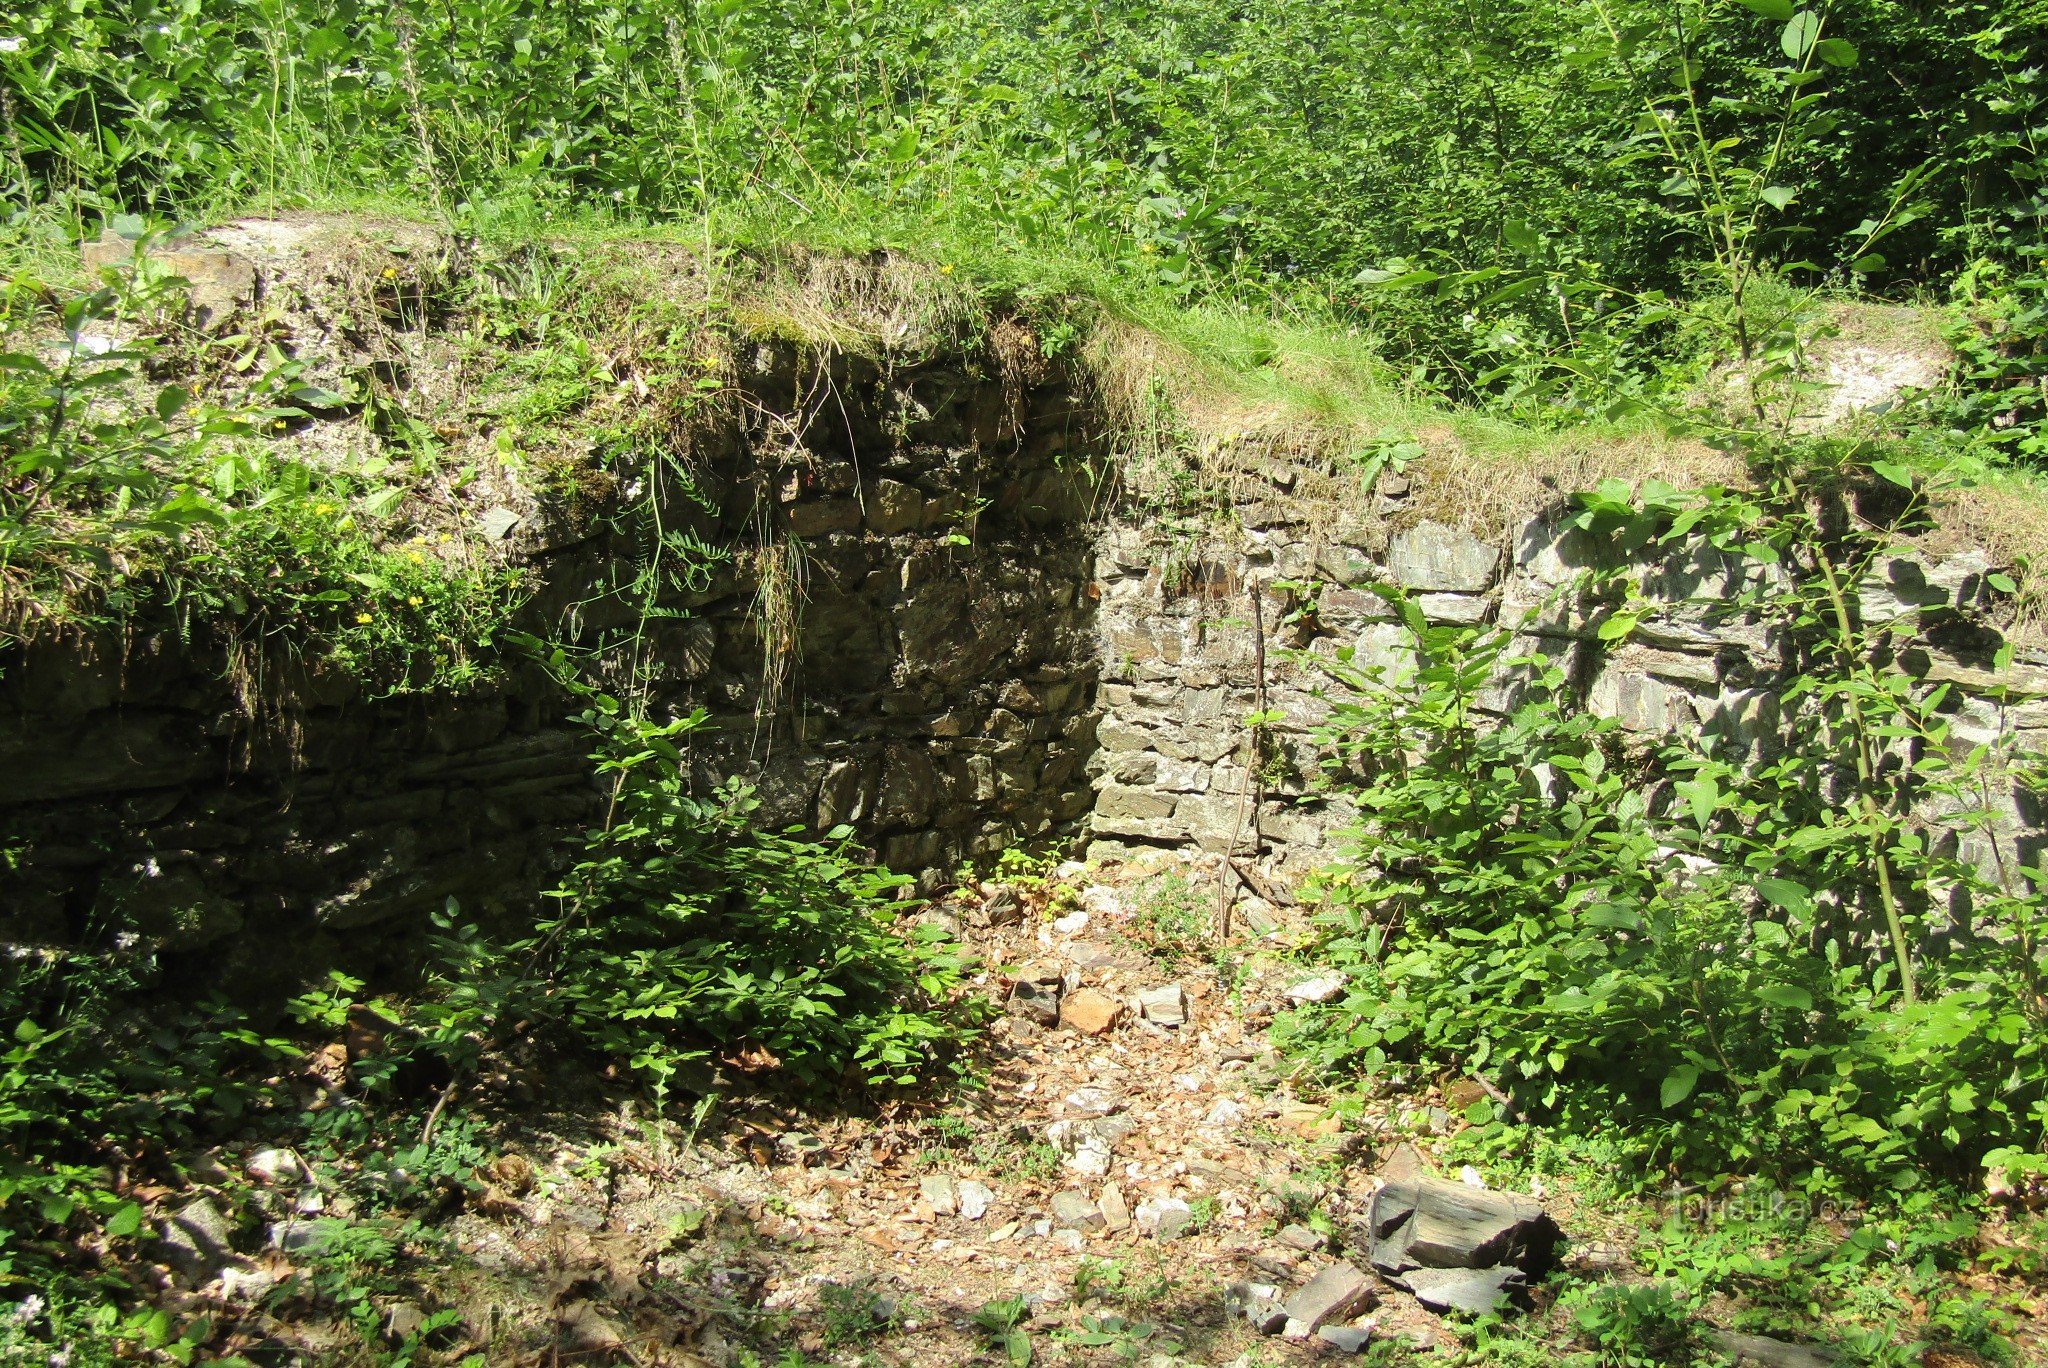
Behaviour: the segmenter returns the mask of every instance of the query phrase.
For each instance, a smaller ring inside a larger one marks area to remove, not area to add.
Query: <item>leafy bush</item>
[[[1752,1167],[1814,1185],[1916,1182],[1922,1165],[1957,1173],[1978,1162],[2038,1169],[2048,1120],[2048,1062],[2042,1050],[2039,895],[1997,884],[1926,836],[1915,803],[1942,797],[1967,826],[1974,806],[1961,803],[1984,756],[1953,759],[1938,690],[1915,692],[1907,677],[1837,648],[1825,630],[1808,642],[1810,672],[1790,680],[1794,744],[1754,761],[1720,737],[1677,739],[1655,754],[1627,746],[1616,724],[1572,708],[1560,669],[1539,655],[1512,659],[1508,632],[1432,625],[1395,594],[1412,641],[1412,664],[1365,666],[1346,656],[1332,670],[1358,697],[1335,706],[1332,771],[1362,812],[1343,863],[1326,874],[1319,960],[1352,974],[1346,997],[1283,1021],[1281,1039],[1330,1069],[1459,1069],[1495,1078],[1519,1111],[1573,1126],[1621,1127],[1641,1160],[1689,1174]],[[1909,750],[1918,764],[1885,801],[1837,806],[1836,793],[1856,790],[1854,751],[1875,735]],[[1481,711],[1481,696],[1511,667],[1527,694],[1497,722]],[[1961,889],[1974,899],[1976,934],[1957,934],[1943,910]],[[1817,634],[1807,603],[1779,604],[1792,630]],[[1510,1110],[1479,1102],[1475,1118],[1503,1122]]]
[[[911,881],[867,862],[842,827],[819,842],[757,829],[751,793],[729,785],[707,801],[690,797],[681,740],[706,723],[702,712],[661,724],[643,722],[601,695],[583,717],[601,739],[600,772],[614,780],[607,823],[587,836],[583,855],[556,894],[563,913],[540,928],[557,958],[557,996],[569,1021],[660,1083],[676,1063],[714,1045],[767,1051],[801,1080],[827,1083],[852,1070],[869,1082],[910,1084],[958,1035],[939,1009],[960,981],[958,950],[938,927],[919,924],[904,935],[895,922],[911,904],[896,897]]]
[[[775,1068],[807,1083],[913,1084],[943,1063],[971,1024],[972,1008],[951,1000],[962,979],[959,949],[934,925],[899,926],[907,878],[870,864],[843,827],[816,841],[758,828],[752,791],[728,784],[709,797],[693,796],[682,742],[707,724],[702,711],[663,722],[647,721],[610,696],[588,690],[581,720],[598,737],[597,770],[610,781],[604,819],[584,836],[579,856],[553,897],[561,911],[539,922],[534,936],[499,945],[467,929],[444,942],[445,962],[417,1018],[438,1051],[473,1055],[478,1034],[520,1018],[541,1024],[562,1040],[628,1063],[661,1097],[680,1068],[722,1052],[749,1068]]]

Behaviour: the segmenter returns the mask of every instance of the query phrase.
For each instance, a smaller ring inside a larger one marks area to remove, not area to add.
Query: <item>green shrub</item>
[[[1690,1174],[1756,1168],[1805,1184],[1912,1184],[1924,1169],[1961,1175],[1978,1163],[2037,1169],[2048,1124],[2048,1082],[2035,951],[2042,930],[2039,896],[1998,887],[1924,837],[1915,818],[1915,798],[1967,791],[1973,762],[1951,758],[1937,706],[1876,665],[1845,666],[1822,640],[1790,687],[1794,743],[1753,765],[1716,748],[1713,738],[1678,739],[1655,755],[1627,748],[1615,723],[1574,710],[1557,667],[1537,655],[1521,662],[1527,696],[1497,723],[1479,711],[1479,694],[1510,661],[1508,632],[1428,625],[1413,605],[1393,594],[1411,631],[1412,668],[1362,667],[1347,656],[1332,669],[1359,697],[1334,709],[1332,770],[1362,811],[1344,862],[1325,874],[1318,960],[1352,975],[1345,997],[1283,1019],[1279,1039],[1330,1070],[1458,1069],[1494,1078],[1522,1113],[1576,1127],[1620,1128],[1650,1181],[1659,1165]],[[1856,725],[1891,739],[1928,736],[1913,787],[1859,807],[1850,750]],[[1948,924],[1933,895],[1968,888],[1985,934],[1935,940]],[[1917,965],[1917,991],[1903,981],[1895,950]],[[1483,1100],[1474,1119],[1504,1121],[1507,1110]],[[1853,797],[1845,809],[1831,795],[1844,783]]]
[[[586,690],[589,707],[578,719],[597,736],[596,767],[609,784],[603,820],[584,835],[579,856],[553,897],[561,910],[540,922],[533,937],[498,946],[468,933],[446,941],[447,958],[420,1016],[442,1049],[472,1051],[478,1028],[522,1017],[548,1025],[562,1040],[623,1060],[662,1096],[680,1067],[734,1051],[804,1082],[911,1085],[944,1064],[971,1028],[973,1008],[951,1000],[962,979],[959,949],[936,926],[902,926],[907,879],[870,863],[843,827],[818,840],[758,828],[752,791],[731,783],[704,797],[694,796],[682,743],[707,724],[702,711],[659,723],[639,717],[613,697]]]

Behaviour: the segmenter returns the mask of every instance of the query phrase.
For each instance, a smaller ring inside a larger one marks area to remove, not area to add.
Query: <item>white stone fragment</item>
[[[1342,973],[1333,972],[1315,976],[1297,983],[1285,990],[1285,995],[1291,1000],[1303,1003],[1318,1003],[1327,1002],[1342,992],[1348,982],[1348,977]]]

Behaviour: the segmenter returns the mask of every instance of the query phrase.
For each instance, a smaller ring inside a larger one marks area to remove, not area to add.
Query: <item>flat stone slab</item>
[[[1422,1305],[1434,1311],[1454,1311],[1477,1315],[1499,1310],[1511,1302],[1515,1291],[1526,1285],[1525,1276],[1519,1268],[1501,1266],[1484,1269],[1442,1269],[1424,1268],[1409,1270],[1401,1279]]]
[[[1050,1205],[1054,1224],[1062,1227],[1085,1231],[1101,1229],[1105,1224],[1103,1216],[1093,1199],[1086,1192],[1070,1189],[1053,1194]]]
[[[1171,984],[1142,991],[1137,998],[1140,1012],[1144,1019],[1159,1025],[1177,1027],[1185,1024],[1187,1019],[1186,997],[1179,984]]]
[[[1707,1326],[1704,1336],[1717,1352],[1734,1360],[1739,1368],[1832,1368],[1839,1361],[1834,1353],[1815,1346],[1796,1344],[1767,1337],[1729,1331]]]
[[[1324,1269],[1291,1296],[1285,1306],[1289,1333],[1300,1325],[1299,1338],[1312,1334],[1327,1322],[1346,1319],[1371,1305],[1376,1295],[1372,1280],[1352,1264],[1341,1261]]]

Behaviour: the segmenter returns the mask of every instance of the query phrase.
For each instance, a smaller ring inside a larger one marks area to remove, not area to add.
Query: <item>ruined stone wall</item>
[[[1677,731],[1767,747],[1780,724],[1778,642],[1738,597],[1764,570],[1702,543],[1632,567],[1653,605],[1623,645],[1598,640],[1606,613],[1575,592],[1585,570],[1622,565],[1611,549],[1551,512],[1484,539],[1411,510],[1408,482],[1395,478],[1342,512],[1291,504],[1267,479],[1247,482],[1235,501],[1240,530],[1204,540],[1129,522],[1106,525],[1097,544],[1102,672],[1098,752],[1089,763],[1100,787],[1090,826],[1097,855],[1161,844],[1249,855],[1256,844],[1284,876],[1296,877],[1325,860],[1355,811],[1311,782],[1324,752],[1313,738],[1341,691],[1316,660],[1351,647],[1356,665],[1394,665],[1404,657],[1407,633],[1369,584],[1401,585],[1433,623],[1513,626],[1516,655],[1538,650],[1564,669],[1576,702],[1646,740]],[[1939,556],[1904,547],[1880,562],[1855,597],[1867,624],[1918,614],[1919,634],[1903,665],[1927,681],[1953,684],[1951,736],[1957,747],[1991,744],[2020,753],[2048,751],[2048,649],[2020,642],[2001,664],[1985,558],[1973,551]],[[2039,798],[1993,770],[1993,828],[1961,837],[1967,855],[2009,883],[2017,864],[2038,862],[2048,841]],[[1265,707],[1273,712],[1268,792],[1256,807],[1247,799],[1252,713],[1261,700],[1252,588],[1262,600]],[[1500,678],[1479,702],[1498,713],[1517,697],[1514,677]]]
[[[1317,785],[1331,683],[1317,661],[1347,647],[1365,664],[1398,661],[1406,637],[1370,584],[1403,585],[1434,622],[1508,624],[1564,667],[1582,704],[1647,737],[1682,728],[1766,744],[1779,723],[1771,635],[1733,604],[1752,567],[1697,546],[1643,569],[1656,608],[1619,648],[1598,641],[1599,614],[1570,589],[1611,551],[1546,514],[1482,537],[1449,525],[1400,475],[1334,499],[1332,474],[1255,461],[1201,519],[1170,515],[1109,475],[1101,421],[1020,325],[868,349],[733,336],[711,401],[636,457],[589,460],[566,485],[490,459],[496,416],[462,409],[461,346],[432,308],[394,309],[379,327],[349,325],[300,225],[252,220],[185,269],[216,266],[208,326],[264,320],[293,330],[317,380],[341,388],[354,372],[384,376],[478,468],[459,525],[528,575],[524,630],[577,647],[601,684],[647,692],[656,711],[706,710],[713,727],[691,738],[691,780],[705,794],[733,776],[757,785],[762,824],[852,829],[888,863],[938,887],[959,864],[1006,850],[1191,848],[1251,856],[1292,879],[1326,859],[1352,811]],[[232,685],[219,650],[146,630],[116,643],[47,642],[0,659],[0,944],[56,944],[119,923],[196,974],[292,980],[334,963],[377,974],[415,964],[425,917],[454,897],[468,917],[528,917],[602,799],[573,702],[540,668],[511,663],[498,683],[461,697],[377,699],[358,686],[273,665]],[[1859,592],[1866,618],[1920,612],[1927,629],[1909,665],[1955,687],[1956,741],[2048,750],[2048,652],[2023,644],[2001,663],[1983,557],[1901,550]],[[2015,787],[1995,794],[2000,820],[1970,851],[1988,864],[2039,859],[2044,815]],[[887,264],[837,262],[816,292],[852,309],[887,295]],[[429,257],[460,269],[449,244],[407,240],[349,268],[373,282]],[[311,459],[335,459],[370,441],[362,425],[328,421],[300,432]],[[1255,785],[1251,712],[1274,715]],[[1504,677],[1484,702],[1505,709],[1516,685]]]
[[[597,682],[620,685],[636,670],[657,711],[707,710],[713,726],[692,738],[692,779],[704,795],[735,776],[758,787],[760,823],[825,830],[845,822],[890,864],[937,882],[960,864],[1016,843],[1069,843],[1089,809],[1095,666],[1089,530],[1097,493],[1087,428],[1055,374],[1011,375],[973,355],[891,365],[770,340],[741,350],[737,394],[676,449],[625,475],[597,506],[504,489],[486,521],[535,591],[519,626],[586,649]],[[499,683],[466,696],[375,700],[350,682],[287,670],[230,685],[224,656],[162,632],[114,643],[50,642],[0,660],[0,824],[14,866],[0,876],[0,942],[62,944],[125,923],[181,973],[283,985],[333,964],[379,976],[415,963],[426,918],[454,897],[467,917],[530,916],[602,799],[573,702],[539,667],[511,663]],[[651,618],[636,580],[658,528],[673,540]],[[720,554],[686,568],[681,534]]]

